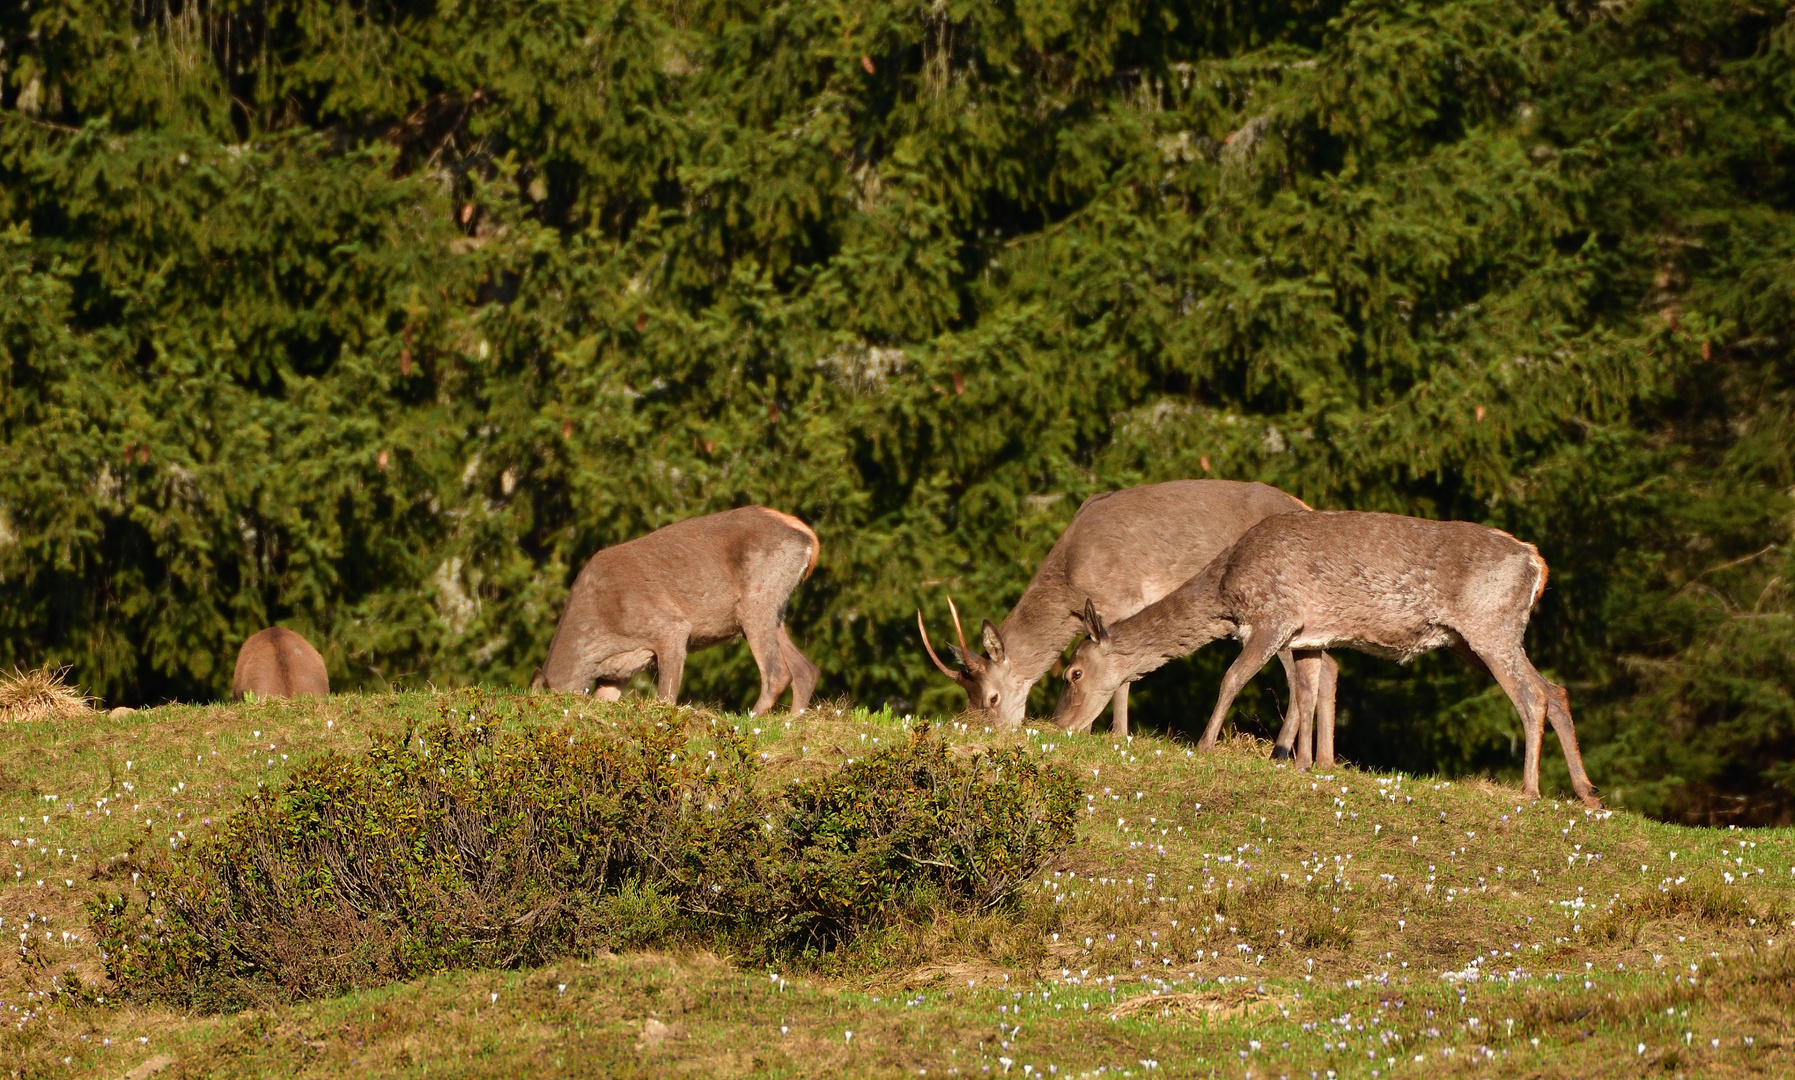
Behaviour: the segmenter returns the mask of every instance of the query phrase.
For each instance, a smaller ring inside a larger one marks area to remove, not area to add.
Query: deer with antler
[[[1469,522],[1439,521],[1360,511],[1275,515],[1259,522],[1190,581],[1130,617],[1111,623],[1090,603],[1084,609],[1087,637],[1074,653],[1054,721],[1068,731],[1088,726],[1118,687],[1224,636],[1242,641],[1242,651],[1227,671],[1199,748],[1212,749],[1234,697],[1277,650],[1346,647],[1401,662],[1443,646],[1496,678],[1521,717],[1526,741],[1522,790],[1536,800],[1544,721],[1551,722],[1564,752],[1574,791],[1590,807],[1601,805],[1581,761],[1566,689],[1545,680],[1529,661],[1522,643],[1530,615],[1547,583],[1547,565],[1534,547],[1504,532]]]
[[[1088,603],[1108,621],[1124,619],[1176,589],[1258,522],[1272,516],[1310,511],[1302,501],[1266,484],[1216,480],[1183,480],[1125,489],[1087,498],[1039,567],[1026,591],[999,627],[986,620],[981,630],[982,656],[969,649],[953,600],[948,600],[959,647],[949,649],[961,663],[956,671],[933,651],[920,611],[917,617],[925,648],[937,668],[968,691],[970,711],[999,727],[1020,726],[1029,692],[1083,629],[1081,615]],[[1307,766],[1312,757],[1324,768],[1333,766],[1332,715],[1337,664],[1319,650],[1279,653],[1292,688],[1291,703],[1273,756]],[[1127,734],[1128,688],[1124,682],[1112,693],[1112,733]],[[1088,730],[1097,715],[1092,711],[1079,730]],[[1311,755],[1310,730],[1314,725],[1316,745]]]

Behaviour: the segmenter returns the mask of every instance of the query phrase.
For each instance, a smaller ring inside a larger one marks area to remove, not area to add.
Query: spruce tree
[[[909,616],[951,592],[965,611],[999,618],[1084,497],[1116,486],[1197,475],[1266,480],[1320,506],[1481,520],[1536,542],[1554,569],[1528,648],[1571,691],[1592,772],[1620,802],[1704,820],[1786,819],[1790,607],[1791,306],[1795,304],[1795,25],[1781,8],[1700,0],[1630,4],[1449,3],[913,5],[275,0],[31,0],[0,12],[0,664],[72,663],[83,685],[114,702],[221,694],[237,642],[278,621],[312,636],[343,688],[522,682],[542,656],[573,573],[592,551],[677,519],[755,501],[782,507],[817,526],[823,563],[793,601],[792,633],[824,669],[823,692],[939,713],[963,701],[923,660]],[[1514,770],[1516,719],[1497,693],[1447,657],[1404,668],[1344,657],[1341,740],[1349,758],[1408,768]],[[1175,729],[1206,708],[1222,649],[1142,683],[1136,717]],[[752,692],[751,660],[737,647],[693,657],[688,692],[739,707]],[[1267,723],[1280,684],[1270,675],[1240,723]]]

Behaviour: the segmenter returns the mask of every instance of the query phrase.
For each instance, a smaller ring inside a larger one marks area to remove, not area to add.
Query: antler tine
[[[922,642],[929,657],[943,674],[958,683],[962,681],[962,676],[946,665],[938,656],[932,647],[920,609],[917,610],[917,621]]]
[[[963,662],[972,655],[968,647],[957,611],[950,594],[947,600],[953,620],[960,647]]]

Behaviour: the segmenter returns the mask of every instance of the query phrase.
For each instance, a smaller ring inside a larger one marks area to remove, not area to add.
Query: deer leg
[[[1295,737],[1293,764],[1300,772],[1312,769],[1315,763],[1315,732],[1316,726],[1313,711],[1308,709],[1300,719],[1299,727]]]
[[[1317,768],[1330,770],[1335,767],[1334,733],[1335,724],[1337,685],[1339,666],[1334,658],[1324,652],[1319,654],[1319,663],[1316,670],[1315,707],[1313,722],[1314,763]],[[1305,721],[1305,737],[1311,734]]]
[[[1311,769],[1319,764],[1320,735],[1325,731],[1327,736],[1328,768],[1332,765],[1331,730],[1318,725],[1318,713],[1323,689],[1327,684],[1327,665],[1329,658],[1319,650],[1303,650],[1297,653],[1297,667],[1302,694],[1296,737],[1295,765],[1300,769]],[[1331,703],[1327,718],[1331,719]]]
[[[780,654],[785,666],[791,677],[792,695],[792,711],[795,716],[805,711],[820,676],[820,670],[802,654],[792,642],[782,624],[778,630]]]
[[[1494,676],[1491,667],[1485,663],[1481,656],[1462,640],[1448,647],[1451,651],[1475,669],[1486,675]]]
[[[1127,736],[1129,732],[1128,703],[1129,683],[1125,682],[1114,691],[1111,704],[1112,710],[1111,735],[1118,738]]]
[[[1522,716],[1526,741],[1523,775],[1523,793],[1533,799],[1539,798],[1538,777],[1543,735],[1540,713],[1551,723],[1564,752],[1574,791],[1586,805],[1600,809],[1601,803],[1597,790],[1584,769],[1569,708],[1568,691],[1543,679],[1518,645],[1511,649],[1506,660],[1500,659],[1501,653],[1486,654],[1465,645],[1455,645],[1452,650],[1477,668],[1487,671],[1499,681]],[[1524,708],[1516,687],[1525,688],[1528,704]]]
[[[752,627],[744,626],[744,631],[760,672],[761,690],[756,702],[749,712],[756,716],[768,711],[791,682],[791,677],[783,661],[778,622]]]
[[[1596,787],[1590,780],[1584,768],[1577,742],[1569,706],[1568,692],[1564,687],[1544,681],[1547,692],[1547,717],[1559,738],[1575,793],[1588,807],[1600,809],[1601,803]]]
[[[686,639],[683,635],[676,639],[665,643],[653,650],[657,677],[657,698],[668,703],[676,703],[683,676],[683,667],[686,656]]]
[[[1302,675],[1291,650],[1280,650],[1277,655],[1286,675],[1289,697],[1281,728],[1270,757],[1275,761],[1289,760],[1298,755],[1292,748],[1303,722],[1304,687]]]
[[[1501,648],[1480,648],[1473,642],[1469,646],[1479,662],[1501,685],[1522,719],[1525,739],[1525,753],[1523,771],[1523,795],[1531,799],[1539,799],[1539,765],[1544,722],[1549,710],[1548,684],[1531,665],[1518,645]]]
[[[592,696],[599,701],[614,702],[621,700],[622,694],[621,686],[614,684],[601,682],[596,685],[592,692]]]
[[[1213,749],[1226,714],[1239,692],[1279,649],[1282,642],[1288,635],[1262,626],[1254,629],[1243,646],[1242,651],[1224,675],[1216,705],[1197,748],[1205,751]]]

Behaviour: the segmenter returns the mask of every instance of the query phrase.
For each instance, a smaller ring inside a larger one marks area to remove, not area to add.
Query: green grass
[[[1239,738],[1204,756],[1182,741],[940,726],[965,745],[1026,745],[1079,773],[1089,796],[1079,839],[1010,909],[903,924],[824,958],[750,970],[704,952],[576,956],[532,970],[457,972],[300,1005],[192,1017],[133,1004],[77,1005],[54,993],[69,971],[94,984],[100,969],[82,904],[129,883],[128,856],[193,841],[260,784],[274,787],[299,760],[326,747],[358,752],[374,731],[436,716],[436,698],[424,694],[150,710],[122,717],[0,727],[0,845],[9,855],[0,892],[0,940],[30,945],[0,960],[0,1066],[15,1076],[116,1076],[158,1053],[178,1059],[166,1076],[387,1075],[997,1076],[1007,1074],[1260,1077],[1770,1075],[1795,1073],[1795,958],[1785,944],[1794,931],[1795,831],[1689,830],[1549,798],[1527,805],[1512,788],[1353,771],[1311,776],[1269,762],[1266,744]],[[807,717],[722,718],[760,735],[768,784],[820,773],[907,735],[903,717],[826,707]],[[517,702],[546,721],[594,727],[647,708],[704,736],[713,714],[545,695]]]

